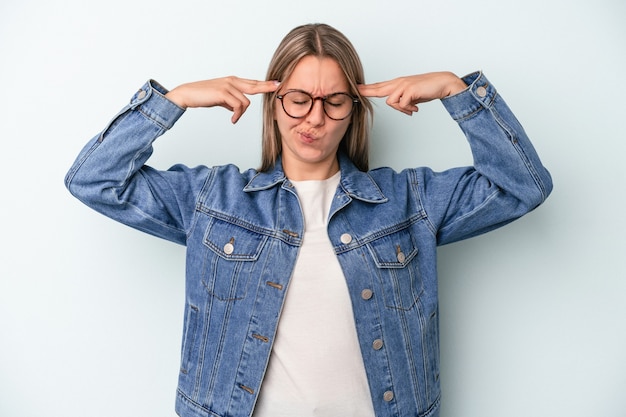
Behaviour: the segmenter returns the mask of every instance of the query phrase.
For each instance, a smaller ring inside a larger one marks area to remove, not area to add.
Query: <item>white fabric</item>
[[[329,179],[321,181],[292,181],[298,193],[305,220],[305,232],[301,248],[287,294],[269,364],[253,417],[373,417],[374,413],[363,362],[358,342],[351,303],[345,279],[327,234],[327,222],[331,203],[340,178],[339,173]]]

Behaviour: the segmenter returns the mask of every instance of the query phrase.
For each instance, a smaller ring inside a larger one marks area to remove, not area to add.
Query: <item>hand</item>
[[[279,83],[274,81],[259,81],[240,78],[233,76],[228,77],[183,84],[175,88],[166,94],[166,97],[178,105],[183,108],[196,107],[208,107],[221,106],[233,112],[232,123],[236,123],[247,109],[250,104],[250,100],[245,96],[273,92],[278,88]]]
[[[417,104],[427,102],[436,99],[441,99],[459,92],[468,87],[460,78],[450,72],[435,72],[424,74],[402,77],[387,81],[371,84],[359,85],[360,94],[366,97],[387,97],[386,103],[397,110],[408,115],[411,115],[419,110]]]

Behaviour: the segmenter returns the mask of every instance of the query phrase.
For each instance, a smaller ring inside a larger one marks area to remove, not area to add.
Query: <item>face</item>
[[[351,117],[341,120],[331,120],[324,112],[322,100],[316,100],[309,114],[301,118],[293,118],[286,114],[278,100],[275,106],[275,118],[281,135],[283,168],[287,176],[292,180],[325,179],[336,173],[339,168],[336,154],[340,143],[350,124]],[[333,93],[349,91],[348,83],[338,63],[334,59],[308,56],[301,59],[288,79],[284,80],[279,91],[279,95],[291,90],[302,90],[314,97],[323,97]]]

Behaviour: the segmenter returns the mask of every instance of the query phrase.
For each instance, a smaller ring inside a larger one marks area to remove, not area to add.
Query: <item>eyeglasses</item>
[[[282,95],[277,95],[277,99],[281,101],[283,109],[287,115],[293,118],[303,118],[309,114],[313,107],[316,100],[321,100],[325,114],[332,120],[343,120],[350,116],[355,105],[359,103],[358,99],[346,93],[341,92],[335,93],[322,97],[314,97],[305,91],[297,90],[291,90]]]

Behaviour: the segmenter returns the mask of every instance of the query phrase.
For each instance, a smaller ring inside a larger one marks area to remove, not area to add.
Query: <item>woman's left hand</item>
[[[426,102],[437,99],[441,99],[464,90],[467,86],[461,79],[451,72],[435,72],[403,77],[387,81],[371,84],[359,85],[359,92],[366,97],[387,97],[386,103],[397,110],[409,115],[419,110],[417,104]]]

